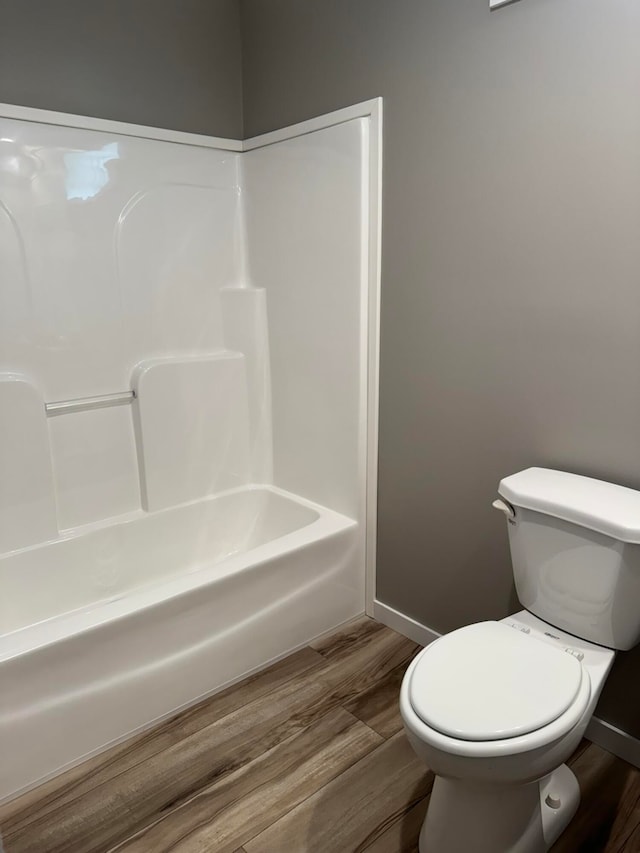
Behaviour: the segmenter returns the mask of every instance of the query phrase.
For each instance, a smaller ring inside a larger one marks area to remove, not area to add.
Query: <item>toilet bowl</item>
[[[637,644],[640,628],[640,492],[565,473],[540,469],[530,469],[500,481],[498,506],[507,517],[516,589],[527,608],[505,619],[471,624],[437,639],[415,657],[404,676],[399,702],[405,730],[414,750],[436,776],[420,838],[420,853],[546,853],[564,830],[579,806],[580,793],[576,777],[564,763],[582,739],[617,651]]]
[[[573,773],[563,764],[580,742],[616,653],[558,630],[524,610],[500,622],[476,623],[444,636],[425,648],[412,662],[405,675],[401,689],[400,709],[406,733],[415,752],[437,776],[421,838],[419,850],[432,853],[537,853],[548,850],[571,820],[579,804],[579,789]]]

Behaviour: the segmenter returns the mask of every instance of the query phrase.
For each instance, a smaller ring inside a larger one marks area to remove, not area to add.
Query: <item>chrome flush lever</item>
[[[492,507],[504,513],[508,520],[513,520],[516,514],[514,508],[509,504],[501,499],[497,499],[492,503]]]

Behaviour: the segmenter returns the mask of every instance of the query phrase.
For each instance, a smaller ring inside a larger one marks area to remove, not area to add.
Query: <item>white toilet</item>
[[[401,687],[400,710],[411,746],[437,776],[420,837],[420,853],[543,853],[554,843],[576,812],[580,795],[576,777],[564,763],[582,738],[618,649],[631,649],[640,639],[640,492],[589,478],[552,470],[532,468],[503,479],[499,486],[500,499],[493,504],[506,514],[515,583],[524,610],[499,622],[487,621],[463,627],[431,643],[410,664]]]

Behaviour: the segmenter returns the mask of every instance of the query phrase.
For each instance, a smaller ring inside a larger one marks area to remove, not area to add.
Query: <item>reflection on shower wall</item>
[[[98,132],[4,120],[0,145],[0,446],[0,553],[56,538],[59,531],[123,515],[177,504],[250,482],[269,482],[271,448],[265,294],[255,289],[238,295],[241,245],[237,242],[239,210],[238,154],[121,136],[106,141]],[[46,415],[45,404],[111,395],[132,390],[138,395],[134,403],[76,410],[63,407]]]

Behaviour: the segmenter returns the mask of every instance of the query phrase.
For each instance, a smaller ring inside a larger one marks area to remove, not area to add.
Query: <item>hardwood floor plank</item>
[[[640,849],[640,770],[627,764],[627,778],[625,787],[619,800],[615,818],[612,825],[607,842],[606,853],[638,853]]]
[[[408,660],[404,662],[379,679],[375,684],[358,694],[352,699],[344,703],[344,708],[364,722],[386,739],[401,731],[403,726],[399,708],[399,702],[400,688],[404,674],[415,653],[410,653],[408,649]]]
[[[580,756],[591,746],[591,742],[584,737],[570,758],[566,763],[570,766],[577,761]]]
[[[622,847],[619,848],[620,853],[638,853],[640,850],[640,824],[637,823],[624,843]]]
[[[628,824],[629,816],[624,814],[622,804],[632,788],[636,787],[636,795],[640,794],[640,771],[594,744],[590,744],[588,748],[579,753],[570,761],[570,765],[577,777],[581,788],[581,803],[577,813],[561,837],[552,848],[553,853],[616,853],[623,849],[624,840],[630,831]],[[626,834],[623,828],[626,824]]]
[[[294,679],[309,673],[325,664],[322,655],[308,648],[304,648],[254,675],[187,709],[156,727],[118,745],[83,763],[0,808],[0,825],[8,832],[15,832],[78,799],[137,765],[169,748],[191,734],[205,728],[213,722],[265,696]]]
[[[343,656],[355,649],[360,648],[366,645],[370,636],[375,633],[390,631],[386,627],[365,615],[363,615],[347,623],[328,635],[324,635],[309,644],[309,647],[317,651],[328,659]]]
[[[368,690],[382,680],[393,670],[400,666],[406,666],[419,648],[415,643],[389,629],[371,633],[364,644],[355,643],[334,651],[328,658],[326,667],[318,674],[341,704],[352,701],[360,694]]]
[[[258,699],[248,702],[247,684],[242,684],[171,720],[131,744],[131,751],[117,756],[112,765],[100,767],[91,779],[79,779],[70,791],[60,790],[41,806],[36,803],[4,823],[5,837],[12,844],[11,853],[66,851],[73,842],[79,851],[92,851],[115,843],[154,821],[160,812],[181,802],[307,726],[324,714],[368,688],[404,660],[413,644],[394,632],[385,630],[370,631],[368,643],[350,643],[333,652],[329,661],[312,650],[313,665],[271,690],[265,687]],[[86,841],[87,826],[92,828],[92,841]],[[231,714],[222,715],[230,707],[238,707]]]
[[[168,851],[191,853],[202,851],[230,852],[257,834],[379,745],[383,740],[366,726],[339,707],[299,734],[294,736],[218,783],[201,792],[150,827],[117,847],[118,853],[164,853]]]
[[[361,849],[367,853],[418,853],[418,842],[420,830],[426,814],[430,795],[427,795],[393,821],[386,830],[369,844]]]
[[[390,827],[397,819],[426,796],[433,784],[433,776],[417,758],[402,732],[387,741],[250,841],[243,843],[247,853],[281,853],[286,850],[301,853],[324,853],[328,851],[356,853],[369,849]]]
[[[338,640],[332,644],[325,637],[321,644],[325,654],[305,648],[242,682],[182,712],[154,729],[116,746],[0,808],[0,825],[14,832],[96,789],[132,767],[169,748],[185,736],[203,728],[294,678],[299,678],[306,673],[313,677],[320,666],[330,660],[332,666],[324,672],[335,697],[333,704],[351,698],[372,684],[379,673],[385,673],[390,662],[401,662],[407,656],[406,648],[414,646],[409,641],[366,616],[338,632]],[[380,634],[374,647],[368,648],[368,638],[375,634]],[[385,659],[375,660],[375,655],[382,655]]]
[[[66,853],[70,848],[79,852],[98,851],[116,843],[154,820],[157,815],[187,799],[199,790],[226,776],[308,725],[312,722],[327,694],[326,688],[320,681],[311,680],[301,683],[293,681],[197,731],[180,739],[176,731],[176,742],[145,760],[134,764],[85,794],[15,828],[9,823],[3,825],[7,853]]]

